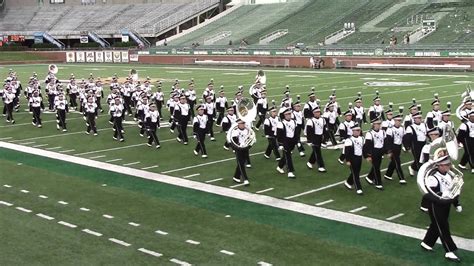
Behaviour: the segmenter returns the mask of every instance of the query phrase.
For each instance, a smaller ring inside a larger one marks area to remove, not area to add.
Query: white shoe
[[[41,128],[42,128],[42,125],[40,124],[36,127]]]
[[[246,167],[247,168],[251,168],[252,167],[251,164],[247,164]]]
[[[460,259],[452,252],[447,252],[445,255],[445,257],[446,259],[458,262],[460,262]]]
[[[428,208],[427,208],[420,206],[420,210],[424,212],[428,212]]]
[[[169,132],[174,133],[174,130],[172,129],[169,130],[171,131]]]
[[[124,139],[122,138],[118,141],[123,142],[124,142]]]
[[[384,178],[388,180],[393,180],[393,178],[387,175],[384,175]]]
[[[320,172],[326,172],[326,169],[323,167],[319,167],[318,170]]]
[[[474,174],[474,169],[471,169],[471,174]]]
[[[300,157],[304,157],[305,155],[306,154],[302,151],[299,153]]]
[[[144,137],[144,135],[142,134],[138,134],[141,136],[139,137]]]
[[[56,125],[57,130],[60,130],[60,126],[58,125]],[[9,121],[8,120],[8,122],[9,122]]]
[[[360,189],[355,192],[359,195],[362,195],[363,193],[364,192]]]
[[[198,156],[198,152],[195,150],[193,150],[194,155],[197,156]]]
[[[343,161],[338,158],[338,162],[343,165],[344,163],[344,161]]]
[[[188,145],[188,142],[183,142],[184,145]]]
[[[399,183],[402,184],[407,184],[406,180],[400,180]]]
[[[117,140],[117,138],[115,137],[112,138],[115,140]]]
[[[201,158],[207,158],[209,156],[205,154],[201,156],[203,157]]]
[[[89,135],[90,133],[87,131],[85,131],[85,134]]]
[[[66,132],[67,132],[67,129],[64,129],[61,131]]]
[[[156,145],[156,149],[159,149],[161,146],[160,145]]]
[[[321,145],[322,148],[327,148],[327,144],[323,143]]]
[[[307,162],[306,164],[309,169],[313,169],[313,165],[311,163]]]
[[[381,185],[376,185],[375,187],[377,188],[375,189],[384,190],[383,186]]]
[[[152,144],[147,143],[146,145],[149,147],[152,147]]]
[[[295,178],[295,176],[293,172],[289,172],[288,175],[289,178]]]
[[[274,160],[279,161],[281,160],[281,157],[279,157]]]
[[[408,168],[410,176],[414,176],[415,175],[415,171],[410,165]]]
[[[421,242],[421,246],[424,250],[429,251],[433,251],[432,247],[431,247],[425,243],[423,242]]]
[[[216,139],[213,137],[210,138],[211,141],[215,141]]]
[[[248,180],[244,180],[243,184],[246,186],[248,186],[250,184]]]
[[[234,177],[232,178],[234,182],[239,183],[241,183],[241,180]]]
[[[464,170],[468,169],[467,168],[467,167],[460,164],[458,164],[458,167]]]
[[[225,146],[223,146],[224,150],[229,150],[229,148]]]
[[[266,159],[270,159],[270,156],[269,156],[265,154],[264,155],[264,156]]]
[[[176,140],[181,143],[183,141],[178,137],[177,136]]]
[[[284,174],[285,172],[282,168],[278,167],[276,169],[279,173]]]
[[[373,185],[373,181],[367,177],[365,177],[366,181],[371,185]]]
[[[350,190],[352,189],[352,185],[351,185],[346,181],[345,180],[344,185],[345,187]]]
[[[97,136],[98,136],[98,133],[95,133],[92,135]]]
[[[463,209],[461,205],[457,205],[459,206],[456,206],[456,212],[461,213]]]

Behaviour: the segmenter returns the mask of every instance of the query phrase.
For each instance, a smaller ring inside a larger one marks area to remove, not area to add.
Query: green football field
[[[206,141],[209,158],[203,159],[192,154],[195,144],[191,138],[188,146],[178,144],[166,125],[157,133],[163,146],[159,150],[147,147],[135,123],[130,118],[125,125],[125,143],[112,140],[113,133],[106,113],[100,115],[98,121],[99,137],[84,135],[85,123],[80,113],[68,113],[68,133],[56,131],[54,114],[43,114],[43,129],[31,126],[31,115],[26,111],[23,98],[21,111],[14,114],[16,125],[0,124],[0,140],[39,149],[38,156],[5,149],[0,149],[0,200],[14,205],[0,205],[0,237],[11,240],[1,243],[2,258],[8,264],[79,264],[133,264],[172,263],[171,259],[197,264],[223,264],[250,265],[265,262],[278,265],[303,265],[320,263],[341,264],[438,264],[444,262],[441,245],[434,254],[423,253],[419,247],[419,240],[301,214],[152,181],[39,157],[44,150],[175,177],[294,202],[310,205],[423,229],[429,224],[429,217],[418,210],[421,197],[414,178],[409,177],[407,186],[399,185],[397,180],[384,182],[385,190],[380,192],[363,181],[364,195],[358,196],[341,185],[350,171],[336,161],[341,150],[324,149],[323,154],[328,172],[323,174],[305,167],[311,149],[306,147],[306,157],[300,159],[295,152],[294,157],[297,178],[293,181],[275,171],[276,161],[263,158],[266,141],[259,131],[257,144],[251,149],[252,168],[248,170],[251,183],[249,187],[237,186],[231,180],[235,167],[235,158],[232,152],[223,150],[224,134],[218,133],[216,142]],[[384,106],[392,101],[396,110],[401,106],[408,107],[414,97],[426,114],[434,93],[438,93],[444,110],[449,100],[457,107],[467,83],[474,83],[474,76],[469,73],[325,71],[267,69],[267,95],[279,103],[288,84],[293,98],[300,93],[304,102],[312,86],[324,104],[334,88],[343,112],[360,91],[367,108],[378,89]],[[223,85],[229,100],[240,85],[247,87],[254,81],[256,69],[171,67],[135,65],[84,65],[59,65],[59,78],[67,79],[72,72],[78,78],[87,78],[90,73],[108,80],[114,73],[124,78],[132,68],[137,69],[141,79],[149,76],[153,81],[164,80],[164,91],[169,92],[173,80],[180,79],[183,86],[193,77],[199,96],[212,77],[217,87]],[[473,175],[466,171],[464,189],[461,200],[465,210],[461,213],[451,212],[450,222],[453,234],[472,242],[474,231],[472,224],[474,217]],[[9,68],[14,68],[24,85],[33,72],[37,72],[41,78],[46,75],[47,65],[0,66],[0,77],[6,77]],[[460,250],[459,254],[466,264],[474,264],[474,253]],[[404,171],[408,177],[407,164],[414,158],[408,153],[403,155]],[[112,242],[110,237],[132,245],[126,246]],[[100,232],[101,236],[84,233],[84,229]],[[63,221],[78,226],[73,228],[57,223]],[[56,219],[50,220],[37,216],[38,212]],[[369,86],[368,82],[382,82],[381,86]],[[368,173],[368,164],[364,164],[362,174]],[[142,248],[163,256],[146,254]],[[15,208],[26,208],[30,213]]]

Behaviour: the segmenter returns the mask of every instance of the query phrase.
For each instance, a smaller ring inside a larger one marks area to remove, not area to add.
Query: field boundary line
[[[417,239],[423,239],[426,231],[424,228],[417,228],[405,225],[335,210],[327,209],[298,202],[290,201],[264,195],[260,195],[249,192],[211,185],[186,179],[158,174],[132,168],[109,164],[88,159],[23,146],[4,142],[0,142],[0,147],[26,153],[76,164],[117,173],[168,184],[209,193],[235,199],[242,200],[289,211],[358,226],[379,231]],[[456,242],[459,248],[470,251],[474,251],[474,240],[457,236],[453,236],[454,241]]]

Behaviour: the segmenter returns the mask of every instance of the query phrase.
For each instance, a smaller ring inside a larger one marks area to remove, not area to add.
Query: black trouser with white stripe
[[[70,102],[70,106],[73,108],[77,108],[77,94],[73,93],[71,93],[70,95],[69,93]]]
[[[113,129],[114,127],[114,137],[119,139],[123,139],[123,135],[122,132],[123,128],[122,123],[122,117],[113,117],[114,124]]]
[[[429,205],[429,214],[431,222],[429,227],[423,240],[424,243],[431,247],[435,246],[434,245],[439,237],[446,252],[452,252],[457,250],[457,247],[454,242],[451,236],[448,219],[451,206],[449,203],[445,204],[430,202]]]
[[[57,124],[60,128],[65,129],[66,129],[66,111],[64,110],[58,109],[57,112]]]
[[[316,161],[320,168],[324,168],[325,166],[321,151],[321,146],[319,145],[313,144],[312,147],[312,152],[310,157],[308,161],[310,164],[314,164]]]
[[[387,170],[386,173],[387,176],[392,177],[394,171],[396,171],[398,176],[400,180],[404,180],[404,174],[401,165],[400,157],[402,146],[403,145],[394,145],[394,147],[392,150],[391,160]]]
[[[467,139],[463,144],[464,152],[463,156],[460,161],[460,165],[465,166],[468,162],[470,165],[472,170],[473,168],[474,170],[474,139],[472,138],[469,139],[471,140]]]
[[[198,154],[200,151],[202,155],[207,155],[207,153],[205,145],[205,139],[206,135],[205,134],[205,130],[201,130],[197,132],[196,136],[197,144],[195,150]]]
[[[148,143],[149,145],[153,144],[154,141],[155,143],[155,145],[160,145],[160,143],[156,133],[157,128],[157,124],[155,123],[151,123],[149,130],[147,131],[148,135]]]
[[[360,173],[362,162],[362,156],[353,156],[351,160],[351,164],[349,167],[351,172],[349,176],[346,180],[348,184],[353,185],[355,184],[356,190],[361,190],[362,188],[360,180]]]
[[[266,149],[265,154],[266,156],[270,157],[272,152],[272,150],[274,154],[277,159],[280,158],[280,154],[278,150],[278,147],[277,142],[275,137],[269,137],[268,139],[267,137],[268,143],[268,145]]]
[[[283,147],[284,147],[283,155],[284,158],[279,161],[278,166],[279,168],[283,168],[286,164],[289,172],[294,172],[294,167],[291,153],[294,148],[296,145],[297,144],[293,141],[289,141],[291,142],[284,143]]]
[[[383,153],[382,149],[375,148],[372,150],[371,159],[372,166],[368,176],[368,178],[373,181],[374,181],[375,185],[382,185],[381,174],[380,168],[382,160]]]
[[[97,133],[97,131],[95,119],[95,113],[86,113],[86,119],[87,127],[86,131],[89,132],[92,130],[95,133]]]
[[[246,164],[249,157],[249,149],[235,149],[235,151],[237,162],[236,171],[235,169],[234,177],[241,180],[241,181],[245,180],[249,180],[246,171]]]
[[[411,165],[412,169],[416,171],[418,171],[421,166],[421,163],[419,162],[421,154],[423,147],[425,144],[425,142],[414,141],[411,148],[414,159],[413,163]]]
[[[216,121],[216,125],[221,125],[221,123],[224,117],[225,109],[226,108],[220,107],[218,109],[217,107],[218,116]]]
[[[14,104],[12,101],[11,103],[5,104],[6,114],[6,119],[7,121],[11,121],[15,119],[13,119],[13,114]]]
[[[33,123],[37,125],[41,125],[41,117],[40,119],[41,111],[41,107],[34,107],[32,108],[33,110]]]
[[[214,118],[214,114],[208,116],[207,124],[206,128],[207,126],[207,131],[212,139],[213,136],[214,138],[213,126]]]
[[[186,117],[179,120],[178,131],[178,138],[182,140],[187,143],[188,142],[187,129],[188,118],[186,115]]]
[[[295,133],[297,141],[297,145],[296,145],[299,152],[303,152],[305,151],[304,147],[301,142],[301,131],[303,130],[303,126],[302,124],[298,124],[295,129]]]
[[[124,108],[127,113],[128,114],[132,114],[131,103],[132,101],[130,96],[125,96],[123,97],[124,99]]]
[[[260,128],[260,126],[264,123],[265,119],[266,114],[265,116],[265,114],[262,114],[258,115],[259,119],[255,126],[255,128],[258,128],[256,129]]]

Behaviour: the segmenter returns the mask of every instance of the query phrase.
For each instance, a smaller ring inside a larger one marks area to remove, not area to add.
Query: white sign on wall
[[[70,63],[74,63],[75,61],[75,52],[66,52],[66,62]]]
[[[93,51],[90,51],[86,52],[86,61],[89,63],[94,63],[95,61],[95,53]]]
[[[76,62],[80,63],[84,63],[85,61],[85,53],[83,51],[80,51],[76,52]]]
[[[113,62],[116,63],[120,63],[121,61],[121,52],[119,51],[114,51],[113,54]]]
[[[121,51],[122,62],[124,63],[128,63],[129,61],[129,55],[128,51],[123,51],[122,53]]]
[[[96,51],[95,54],[95,61],[98,63],[103,63],[104,61],[104,53],[101,51]]]
[[[104,52],[105,56],[105,60],[103,60],[107,63],[112,63],[113,61],[113,53],[110,51],[106,51]]]

